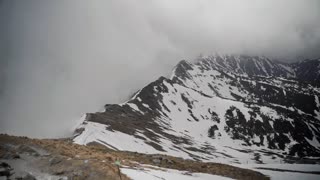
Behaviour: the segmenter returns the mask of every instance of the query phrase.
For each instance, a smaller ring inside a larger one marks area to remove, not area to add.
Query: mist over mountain
[[[175,65],[182,59],[192,60],[201,54],[208,55],[217,53],[228,54],[261,55],[284,62],[292,62],[308,59],[316,59],[320,57],[320,26],[318,22],[320,18],[320,4],[318,0],[302,1],[297,0],[275,1],[239,1],[195,0],[133,1],[125,0],[65,1],[61,0],[53,1],[30,0],[26,1],[10,0],[1,0],[0,5],[0,118],[0,131],[12,134],[39,137],[58,137],[71,135],[74,124],[85,112],[94,112],[102,108],[105,103],[120,103],[126,101],[130,95],[162,75],[168,76]]]

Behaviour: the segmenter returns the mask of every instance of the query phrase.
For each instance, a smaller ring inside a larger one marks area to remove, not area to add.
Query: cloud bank
[[[281,1],[273,0],[242,1],[232,0],[130,0],[52,1],[30,0],[26,1],[2,0],[0,4],[0,21],[1,25],[0,36],[0,132],[37,137],[61,137],[70,135],[72,127],[83,113],[97,111],[106,103],[117,103],[125,101],[132,93],[159,76],[169,74],[173,66],[181,59],[192,59],[200,54],[210,54],[215,52],[270,56],[285,61],[290,61],[302,58],[320,58],[320,25],[318,21],[320,17],[320,2],[316,0],[285,0]]]

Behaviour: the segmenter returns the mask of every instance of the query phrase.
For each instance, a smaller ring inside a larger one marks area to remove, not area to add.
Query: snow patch
[[[136,111],[142,113],[140,114],[144,114],[144,112],[140,110],[136,104],[130,103],[125,103],[128,105],[133,109]]]
[[[302,164],[233,164],[233,166],[249,169],[260,172],[268,176],[273,180],[300,180],[304,179],[313,180],[318,180],[320,179],[320,175],[314,174],[308,174],[308,172],[315,171],[320,171],[320,165]],[[275,171],[262,169],[258,169],[259,167],[266,168],[271,168],[285,170],[302,171],[306,173],[291,172],[289,172],[283,171],[284,172],[279,171]]]
[[[128,168],[121,168],[121,172],[126,175],[130,178],[134,180],[231,180],[231,178],[223,177],[221,176],[202,173],[193,173],[185,171],[181,171],[172,169],[158,168],[160,167],[150,168],[130,168],[126,167]]]

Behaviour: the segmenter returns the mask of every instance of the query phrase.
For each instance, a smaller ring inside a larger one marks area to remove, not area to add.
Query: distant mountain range
[[[193,63],[184,60],[179,62],[174,69],[170,78],[162,77],[142,88],[127,102],[120,104],[106,104],[104,112],[88,113],[83,117],[83,122],[75,131],[73,142],[80,144],[88,144],[96,142],[116,150],[135,151],[148,154],[157,153],[204,161],[243,163],[272,163],[282,161],[291,161],[303,158],[314,159],[320,158],[320,60],[307,60],[289,64],[275,61],[265,57],[248,56],[214,55],[215,56],[200,57]]]

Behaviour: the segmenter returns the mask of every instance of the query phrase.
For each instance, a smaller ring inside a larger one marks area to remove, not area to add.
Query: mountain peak
[[[104,112],[90,113],[83,124],[79,127],[82,131],[73,141],[80,144],[87,144],[91,142],[96,142],[116,150],[138,151],[144,153],[158,153],[172,155],[196,160],[240,163],[248,160],[253,163],[277,162],[284,159],[296,157],[312,156],[316,157],[320,156],[320,128],[319,124],[320,116],[320,90],[302,80],[288,78],[299,78],[298,67],[273,61],[265,57],[224,55],[226,56],[210,56],[198,58],[194,63],[183,60],[178,63],[174,69],[171,78],[160,77],[143,88],[128,101],[121,104],[109,105]],[[125,139],[124,143],[118,139]]]

